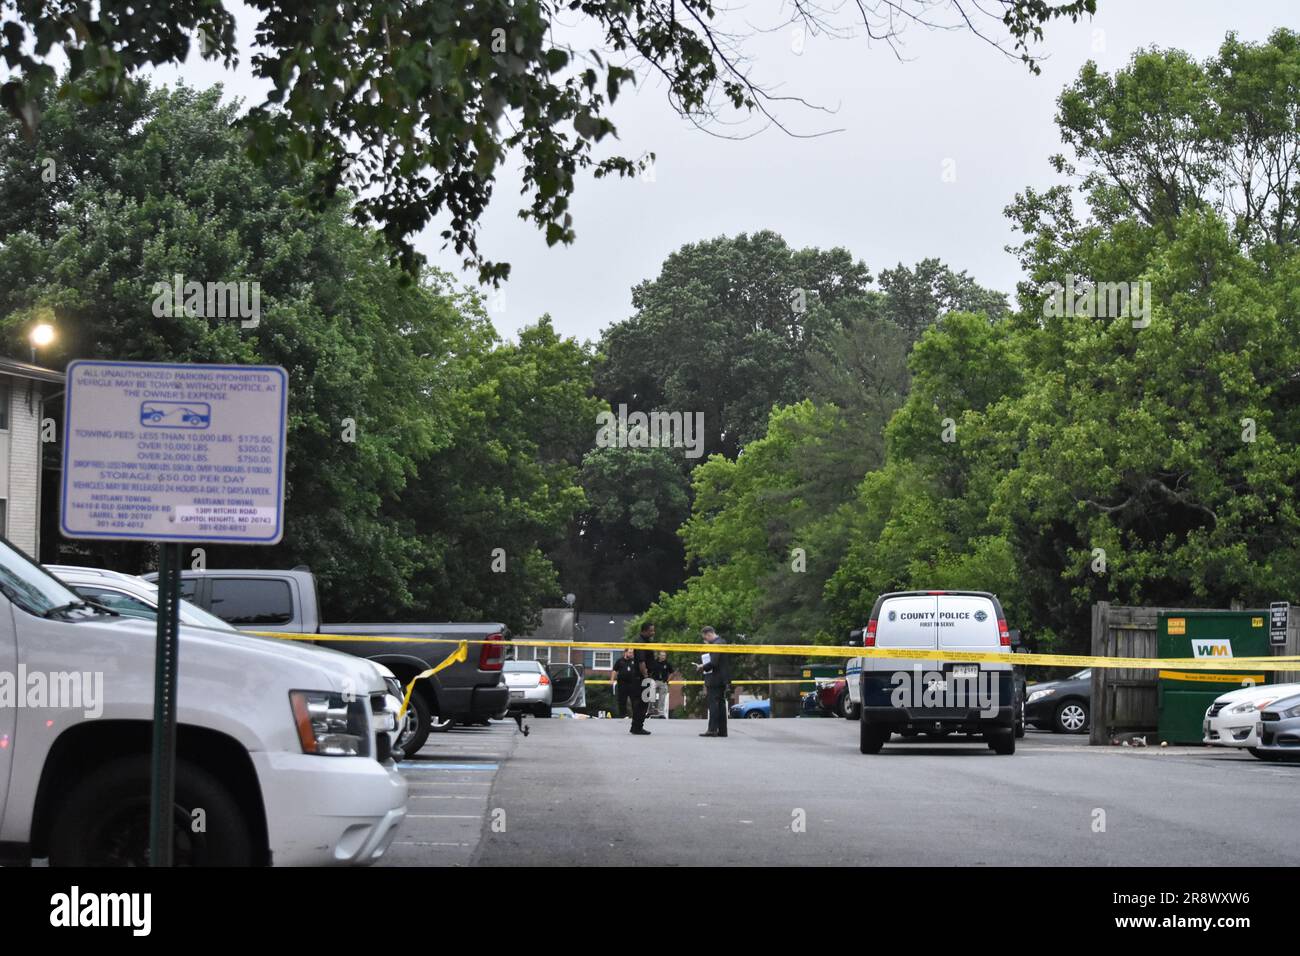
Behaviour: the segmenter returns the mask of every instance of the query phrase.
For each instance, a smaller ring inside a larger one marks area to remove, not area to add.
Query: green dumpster
[[[1188,611],[1160,614],[1158,621],[1158,653],[1161,658],[1223,658],[1266,657],[1270,655],[1268,615],[1260,612],[1212,611]],[[1203,741],[1204,714],[1213,700],[1224,693],[1245,685],[1265,683],[1267,674],[1257,663],[1232,671],[1182,671],[1175,669],[1161,669],[1158,673],[1158,724],[1160,740],[1172,744],[1194,744]]]
[[[801,670],[801,677],[810,680],[832,680],[845,676],[845,666],[841,663],[824,663],[810,662],[804,664]]]

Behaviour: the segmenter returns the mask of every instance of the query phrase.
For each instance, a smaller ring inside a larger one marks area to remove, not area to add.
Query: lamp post
[[[46,347],[54,341],[55,333],[54,327],[48,323],[42,322],[33,327],[29,335],[29,340],[31,348],[31,364],[37,364],[37,349]]]

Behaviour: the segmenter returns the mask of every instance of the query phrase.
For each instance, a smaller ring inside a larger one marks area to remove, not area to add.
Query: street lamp
[[[29,335],[29,340],[31,347],[31,363],[36,365],[38,348],[44,348],[53,342],[55,337],[54,327],[48,323],[42,322],[33,327]]]

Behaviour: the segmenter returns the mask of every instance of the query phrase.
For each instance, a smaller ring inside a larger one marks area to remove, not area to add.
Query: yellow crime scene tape
[[[779,679],[764,680],[760,679],[733,680],[728,682],[730,686],[785,684],[810,684],[837,680],[842,678],[825,678]],[[702,686],[705,682],[701,680],[671,680],[664,682],[672,686]],[[585,684],[598,686],[615,684],[615,680],[593,679],[584,679]]]
[[[468,657],[468,641],[460,641],[456,650],[437,665],[420,673],[410,681],[406,687],[404,698],[398,717],[399,721],[403,719],[409,706],[409,702],[416,682],[434,675],[454,663],[466,661]]]
[[[512,639],[509,644],[516,647],[599,649],[622,650],[627,648],[680,653],[719,653],[851,659],[874,657],[898,660],[1004,663],[1023,666],[1064,667],[1112,669],[1167,669],[1221,671],[1238,671],[1245,665],[1276,671],[1300,671],[1300,656],[1230,658],[1146,658],[1056,654],[971,651],[785,644],[753,645],[664,642],[591,642]],[[314,642],[443,644],[461,645],[495,643],[484,639],[465,639],[299,633],[256,631],[250,633],[278,639]],[[435,673],[452,662],[450,658],[434,668]]]

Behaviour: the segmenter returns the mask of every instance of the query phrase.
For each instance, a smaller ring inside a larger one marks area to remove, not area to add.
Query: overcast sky
[[[1224,3],[1220,0],[1099,0],[1096,18],[1076,24],[1049,24],[1038,77],[962,30],[948,33],[909,29],[902,62],[883,44],[808,36],[800,46],[789,28],[753,36],[754,77],[768,86],[836,110],[831,116],[790,105],[780,110],[781,119],[800,132],[843,129],[832,135],[800,140],[773,128],[743,142],[710,136],[677,117],[669,107],[662,84],[652,81],[622,97],[614,114],[624,155],[657,154],[652,181],[582,178],[571,206],[578,238],[569,247],[547,247],[539,230],[517,218],[519,180],[503,179],[482,225],[480,248],[490,258],[511,262],[513,275],[500,294],[485,289],[494,324],[506,337],[548,311],[561,333],[595,339],[603,328],[630,315],[632,286],[657,274],[664,258],[684,243],[763,229],[775,230],[792,246],[844,246],[873,270],[934,256],[999,290],[1012,293],[1020,271],[1004,247],[1016,239],[1002,210],[1025,185],[1045,186],[1055,181],[1046,158],[1066,151],[1053,121],[1056,97],[1089,58],[1109,72],[1125,64],[1139,47],[1178,47],[1200,59],[1214,53],[1229,29],[1260,42],[1277,26],[1300,27],[1295,2]],[[256,97],[244,57],[234,74],[200,61],[154,74],[162,82],[224,83],[231,94]],[[416,243],[435,263],[462,275],[456,255],[442,251],[435,227]],[[756,25],[771,6],[754,0],[740,7]],[[240,14],[240,40],[246,45],[255,19],[244,9]]]

